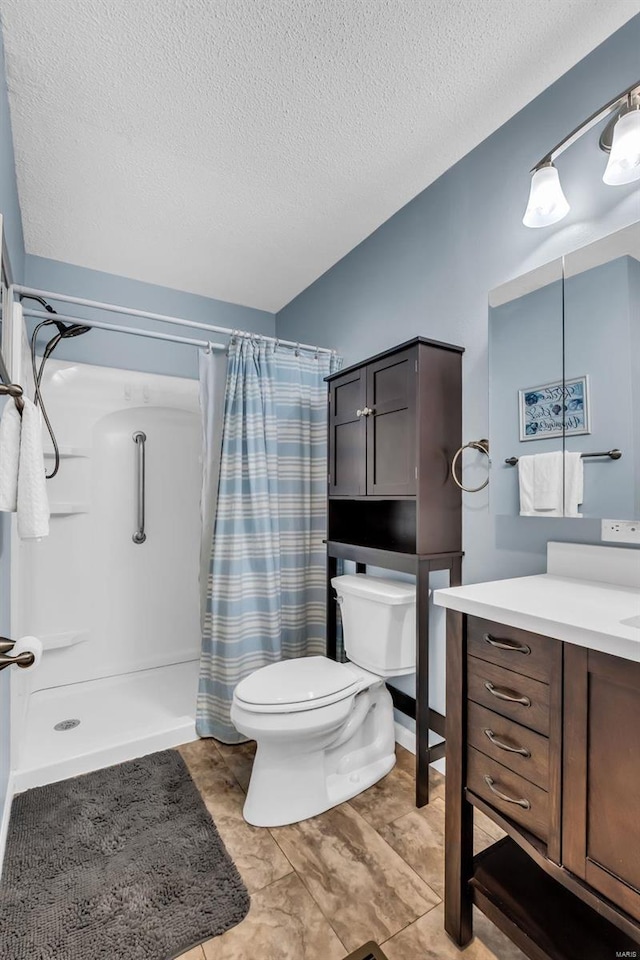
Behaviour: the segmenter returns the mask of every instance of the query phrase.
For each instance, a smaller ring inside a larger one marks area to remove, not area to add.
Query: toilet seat
[[[318,709],[341,701],[351,697],[379,678],[366,675],[365,671],[354,670],[347,664],[343,664],[320,656],[283,661],[261,668],[240,682],[236,688],[234,697],[245,710],[254,713],[294,713]]]

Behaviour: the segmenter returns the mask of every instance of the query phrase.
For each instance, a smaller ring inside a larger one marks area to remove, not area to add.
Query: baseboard
[[[13,773],[10,773],[7,785],[7,789],[3,805],[2,818],[0,822],[0,878],[1,878],[7,839],[9,823],[14,792],[14,788]]]
[[[396,721],[394,722],[395,741],[410,752],[416,755],[416,733],[408,729]]]
[[[413,754],[416,755],[416,733],[408,729],[394,720],[394,730],[396,742]],[[431,765],[437,770],[444,775],[445,773],[445,758],[442,758]],[[441,738],[430,732],[430,738],[433,737],[433,742],[438,742]]]

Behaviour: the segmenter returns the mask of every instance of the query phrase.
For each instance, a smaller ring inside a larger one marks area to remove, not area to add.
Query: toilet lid
[[[346,666],[321,656],[283,661],[261,668],[239,683],[235,691],[236,698],[243,703],[256,706],[287,709],[291,711],[309,709],[315,706],[326,705],[342,699],[357,691],[361,686],[360,678]]]

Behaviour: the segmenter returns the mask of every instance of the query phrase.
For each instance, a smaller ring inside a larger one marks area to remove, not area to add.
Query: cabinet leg
[[[416,806],[421,807],[429,803],[429,766],[430,760],[429,737],[429,720],[430,716],[429,691],[429,561],[419,561],[416,576]]]
[[[446,733],[447,755],[445,813],[445,930],[458,946],[465,946],[472,937],[472,900],[468,881],[472,874],[473,848],[473,809],[465,797],[466,767],[466,752],[464,748],[466,733],[466,637],[462,614],[447,609],[446,710]]]
[[[337,575],[337,566],[338,562],[336,557],[327,556],[326,610],[326,656],[331,659],[337,660],[337,617],[335,593],[331,583],[332,578]]]

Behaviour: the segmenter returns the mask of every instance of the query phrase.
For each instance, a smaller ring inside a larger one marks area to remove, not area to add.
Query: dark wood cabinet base
[[[640,665],[614,657],[447,610],[447,763],[445,825],[445,930],[461,948],[472,939],[472,907],[475,903],[531,960],[603,960],[640,957],[640,916],[637,887],[640,835],[634,800],[640,769],[637,746],[640,711]],[[508,835],[473,858],[473,813],[477,807]],[[500,694],[497,707],[484,694],[491,687]],[[511,710],[524,707],[514,720]]]
[[[474,858],[472,876],[469,883],[471,899],[527,956],[535,960],[606,960],[610,958],[639,956],[638,941],[631,938],[550,877],[508,836]]]

